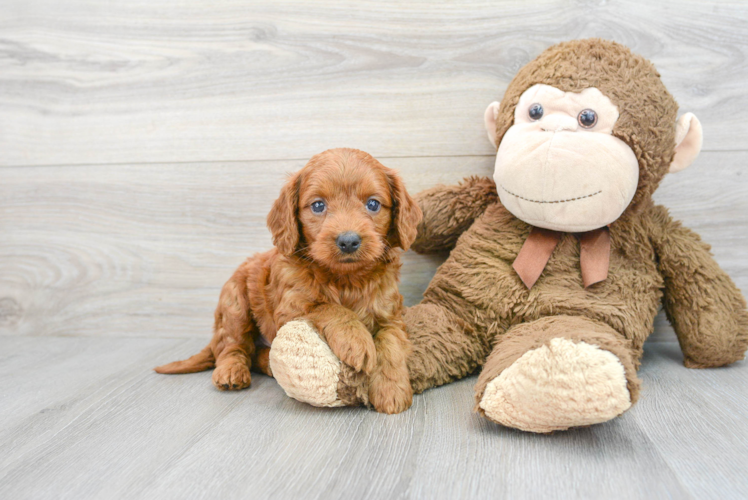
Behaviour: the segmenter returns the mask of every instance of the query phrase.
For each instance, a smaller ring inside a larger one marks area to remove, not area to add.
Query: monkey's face
[[[620,217],[636,193],[639,175],[638,159],[626,143],[611,134],[619,115],[617,107],[596,88],[589,88],[579,93],[565,92],[547,85],[538,84],[531,87],[523,93],[515,110],[514,123],[502,138],[497,154],[494,177],[502,204],[515,216],[531,225],[554,230],[573,232],[588,231],[608,225]]]

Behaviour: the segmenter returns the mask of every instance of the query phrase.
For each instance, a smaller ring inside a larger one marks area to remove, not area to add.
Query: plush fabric
[[[615,417],[636,403],[641,385],[636,375],[645,339],[651,334],[658,309],[663,306],[679,340],[687,368],[719,367],[743,359],[748,343],[748,314],[745,300],[730,278],[722,271],[699,236],[672,219],[665,208],[654,205],[651,196],[673,163],[677,150],[687,165],[699,150],[701,129],[694,117],[680,122],[676,141],[677,104],[665,88],[652,64],[616,43],[593,39],[563,43],[550,48],[519,71],[498,107],[490,104],[484,120],[496,124],[496,143],[500,148],[514,122],[516,104],[526,90],[537,84],[550,85],[564,92],[580,92],[592,87],[600,90],[621,112],[611,133],[634,152],[639,170],[636,191],[623,214],[609,225],[610,246],[607,278],[585,288],[580,263],[580,239],[573,233],[563,233],[534,285],[529,290],[512,266],[533,227],[501,204],[495,183],[489,178],[470,178],[455,186],[436,186],[415,196],[424,215],[413,248],[420,252],[451,251],[425,291],[422,303],[407,309],[403,317],[413,346],[407,365],[414,392],[420,392],[480,371],[475,389],[476,411],[501,424],[539,433],[602,422]],[[365,393],[366,377],[338,379],[338,394]]]
[[[507,426],[534,432],[548,432],[565,429],[572,426],[589,425],[606,421],[622,413],[631,406],[630,395],[626,388],[625,369],[614,354],[584,342],[576,343],[563,338],[552,338],[548,344],[526,352],[488,384],[479,405],[479,411],[493,420]]]
[[[639,174],[639,165],[633,150],[613,132],[619,116],[618,108],[596,88],[588,88],[579,93],[562,91],[546,85],[535,85],[524,91],[513,116],[513,125],[504,135],[497,152],[494,178],[502,204],[520,219],[534,226],[559,231],[590,231],[607,225],[618,219],[631,201],[637,189]],[[587,129],[579,123],[578,114],[586,109],[593,109],[596,117],[595,124]],[[527,112],[534,103],[543,107],[542,119],[532,119]]]
[[[290,321],[281,328],[282,333],[274,340],[270,355],[270,363],[276,368],[275,377],[284,389],[288,396],[313,405],[327,407],[343,406],[344,402],[338,396],[337,386],[341,370],[341,362],[325,342],[316,342],[307,336],[319,336],[309,321]]]
[[[638,188],[629,212],[651,196],[673,160],[675,127],[678,105],[665,87],[652,63],[622,45],[597,39],[587,39],[560,43],[549,48],[520,70],[510,84],[502,99],[496,122],[496,144],[501,144],[504,135],[513,124],[514,113],[520,98],[524,91],[537,84],[545,84],[566,92],[580,92],[591,87],[597,88],[616,106],[620,115],[611,134],[630,146],[639,160],[640,172]]]
[[[669,173],[676,173],[682,170],[691,164],[700,151],[702,146],[702,128],[699,120],[691,113],[687,113],[679,118],[676,126],[676,135],[675,139],[678,146],[673,162],[669,169]]]
[[[529,290],[540,276],[563,234],[559,232],[534,227],[530,233],[512,266]],[[606,279],[608,272],[610,253],[610,237],[608,228],[604,227],[579,234],[580,246],[580,264],[583,281],[585,288]]]

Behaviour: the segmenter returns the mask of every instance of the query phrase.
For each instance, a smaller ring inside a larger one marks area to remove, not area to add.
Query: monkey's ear
[[[300,237],[298,219],[297,221],[299,192],[301,181],[301,177],[300,173],[296,173],[291,177],[281,189],[280,195],[274,203],[267,217],[267,225],[270,230],[272,235],[273,243],[282,255],[291,255],[296,249],[299,243]]]
[[[675,155],[669,169],[669,173],[676,173],[688,167],[696,158],[701,150],[703,139],[702,128],[700,122],[694,114],[689,112],[685,114],[677,121],[676,128],[675,143],[676,141]]]
[[[484,115],[484,122],[487,134],[489,139],[494,146],[497,147],[496,140],[496,122],[498,115],[500,104],[501,103],[497,101],[493,101],[486,109]]]

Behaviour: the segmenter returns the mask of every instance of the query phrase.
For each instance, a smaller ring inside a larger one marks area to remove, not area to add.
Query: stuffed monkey
[[[416,196],[424,215],[414,247],[418,252],[451,251],[448,259],[438,270],[419,305],[407,309],[404,319],[414,348],[408,364],[413,391],[420,392],[481,371],[475,388],[476,411],[501,425],[534,432],[548,432],[604,422],[626,412],[637,400],[641,386],[637,374],[644,341],[653,330],[654,318],[662,304],[678,338],[687,368],[724,366],[743,358],[748,344],[748,315],[744,298],[729,277],[722,271],[699,236],[672,219],[666,208],[654,204],[651,196],[664,176],[690,165],[701,149],[702,133],[699,121],[690,112],[677,119],[677,105],[650,62],[614,42],[592,39],[557,44],[523,67],[511,82],[501,103],[491,103],[484,116],[488,134],[497,151],[494,178],[471,178],[456,186],[437,186]],[[272,372],[289,395],[312,404],[327,406],[367,404],[366,378],[338,361],[308,323],[292,322],[279,332],[270,352]]]

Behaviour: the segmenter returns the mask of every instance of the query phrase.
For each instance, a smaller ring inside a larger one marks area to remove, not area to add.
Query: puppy
[[[272,377],[268,363],[269,349],[278,329],[290,320],[305,319],[311,322],[341,361],[370,377],[369,400],[377,411],[390,414],[405,411],[412,404],[412,393],[406,363],[410,345],[401,316],[403,300],[399,292],[400,249],[407,250],[415,238],[422,211],[407,193],[399,175],[363,151],[351,149],[332,149],[312,157],[305,167],[286,182],[266,219],[276,248],[247,258],[223,287],[215,314],[214,335],[209,345],[194,357],[155,368],[158,373],[188,373],[215,368],[212,379],[218,390],[238,390],[250,386],[250,366]]]

